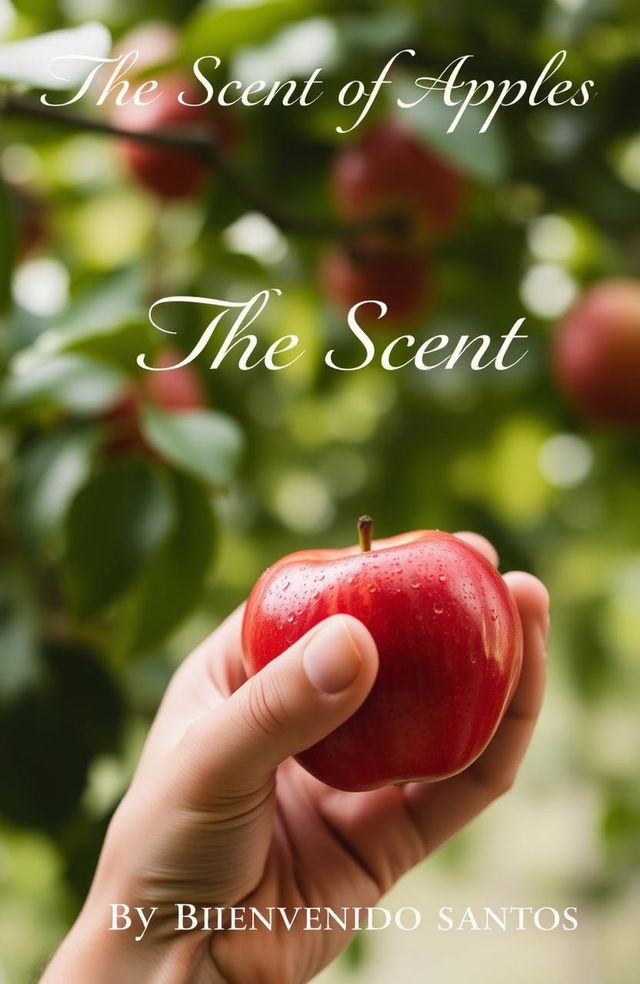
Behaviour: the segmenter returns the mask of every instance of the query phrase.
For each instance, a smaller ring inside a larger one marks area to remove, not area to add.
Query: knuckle
[[[268,736],[273,736],[281,731],[286,721],[286,710],[284,701],[277,685],[272,681],[266,682],[260,673],[252,679],[252,685],[248,688],[245,706],[245,715],[249,724],[259,733]]]

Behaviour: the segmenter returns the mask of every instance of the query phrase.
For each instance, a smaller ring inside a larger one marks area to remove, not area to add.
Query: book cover
[[[283,0],[138,1],[0,0],[0,984],[262,984],[461,983],[629,984],[637,979],[640,824],[638,697],[640,689],[640,114],[640,23],[633,3],[566,0],[462,2]]]

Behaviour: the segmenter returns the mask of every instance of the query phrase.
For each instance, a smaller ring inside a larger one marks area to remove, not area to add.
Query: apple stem
[[[363,552],[367,552],[371,550],[373,521],[371,517],[367,515],[362,515],[358,521],[358,535],[360,550]]]

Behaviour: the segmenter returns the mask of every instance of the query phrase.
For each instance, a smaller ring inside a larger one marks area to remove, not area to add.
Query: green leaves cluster
[[[113,633],[126,651],[138,652],[161,640],[196,603],[212,556],[215,525],[213,498],[232,478],[243,444],[240,428],[223,413],[207,409],[172,413],[140,402],[139,409],[124,410],[126,431],[122,448],[112,433],[128,383],[122,371],[95,358],[65,352],[26,371],[8,375],[1,395],[8,419],[39,429],[27,439],[15,465],[11,495],[16,530],[24,537],[24,548],[36,553],[45,548],[44,564],[52,563],[62,576],[63,590],[74,616],[82,620],[102,615],[116,602],[126,601],[126,631],[116,625]]]

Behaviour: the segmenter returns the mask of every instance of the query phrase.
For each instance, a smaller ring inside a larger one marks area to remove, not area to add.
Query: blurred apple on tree
[[[159,81],[159,92],[151,94],[150,101],[142,106],[132,101],[112,107],[111,122],[116,126],[139,133],[161,133],[167,135],[208,134],[213,144],[227,149],[232,142],[234,133],[228,115],[216,106],[185,105],[178,99],[182,92],[184,102],[198,104],[205,94],[184,72],[173,70],[146,75]],[[168,201],[192,197],[202,189],[211,166],[204,158],[191,151],[134,140],[123,140],[118,143],[121,156],[132,174],[161,200]],[[116,53],[138,52],[135,68],[137,73],[173,58],[178,47],[175,32],[169,26],[158,23],[143,26],[120,40]]]
[[[409,321],[424,313],[433,295],[433,275],[425,251],[451,231],[460,216],[464,192],[464,182],[456,169],[441,158],[408,130],[391,120],[377,125],[335,157],[330,174],[330,187],[338,215],[353,226],[352,244],[336,247],[323,254],[320,266],[320,279],[328,297],[346,311],[359,301],[373,299],[383,301],[389,308],[386,324]],[[361,318],[376,324],[378,311],[373,306],[362,311]]]
[[[454,227],[461,214],[465,184],[458,171],[415,137],[410,131],[391,121],[386,121],[372,129],[360,140],[340,152],[334,160],[330,178],[331,189],[338,213],[345,219],[355,221],[379,219],[395,224],[397,237],[404,247],[432,242],[442,238]]]
[[[552,354],[554,373],[560,387],[574,405],[589,419],[607,425],[634,427],[640,426],[640,282],[620,279],[609,279],[600,282],[588,290],[556,328]]]
[[[165,371],[141,370],[140,382],[136,385],[130,382],[125,392],[114,407],[105,414],[108,431],[106,447],[109,454],[118,454],[146,447],[139,423],[139,414],[143,406],[148,405],[172,413],[178,413],[201,409],[207,406],[206,394],[197,373],[191,365],[169,369],[183,360],[182,354],[170,345],[161,350],[155,360],[155,365]]]
[[[379,320],[379,309],[377,305],[367,305],[358,311],[359,323],[390,327],[397,322],[405,322],[417,317],[424,312],[433,294],[432,276],[428,263],[420,254],[406,249],[381,248],[375,249],[353,248],[337,246],[325,251],[320,263],[320,281],[328,297],[346,311],[359,302],[366,300],[377,300],[387,304],[388,312],[384,319]]]

